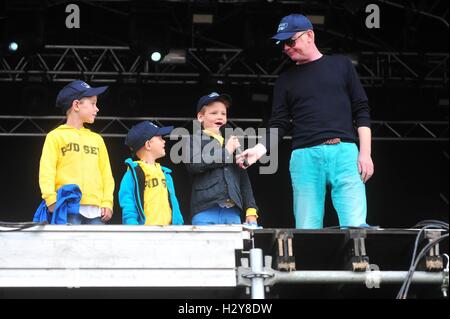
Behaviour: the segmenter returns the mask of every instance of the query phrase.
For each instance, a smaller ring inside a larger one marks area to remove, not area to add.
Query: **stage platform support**
[[[400,284],[407,279],[415,241],[420,248],[441,237],[447,230],[429,229],[422,233],[417,229],[334,229],[312,230],[282,229],[249,229],[239,225],[190,226],[72,225],[38,225],[26,229],[0,228],[0,288],[107,288],[111,287],[132,288],[136,287],[178,289],[187,287],[196,289],[217,288],[230,288],[255,299],[270,297],[273,289],[286,284],[294,286],[294,298],[311,297],[314,291],[320,299],[325,291],[335,291],[340,294],[344,285],[356,286],[351,296],[361,296],[361,288],[368,297],[378,296],[394,298],[394,292],[372,293],[377,288]],[[445,269],[442,256],[448,249],[448,240],[435,245],[414,273],[411,280],[413,284],[433,285],[433,291],[440,290],[446,295],[448,287],[448,263]],[[335,286],[334,290],[321,290],[322,285]],[[417,241],[418,234],[424,235]],[[320,286],[319,290],[309,287]],[[334,298],[331,293],[325,297]]]
[[[244,239],[248,239],[249,232],[242,231],[242,226],[166,226],[162,227],[154,226],[91,225],[75,226],[46,225],[13,232],[0,232],[0,287],[232,287],[236,286],[236,250],[242,250]]]

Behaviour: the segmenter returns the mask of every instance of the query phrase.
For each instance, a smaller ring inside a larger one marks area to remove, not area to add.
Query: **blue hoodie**
[[[122,220],[123,224],[137,224],[144,225],[146,220],[146,219],[143,207],[143,199],[141,195],[143,192],[143,173],[137,162],[132,161],[129,157],[125,162],[125,163],[129,168],[122,179],[119,191],[119,202],[122,209]],[[160,166],[166,178],[166,185],[169,193],[170,203],[172,210],[172,225],[183,225],[184,221],[180,210],[178,201],[176,197],[173,180],[170,174],[172,171],[166,167]]]
[[[35,213],[33,218],[33,222],[45,223],[58,224],[67,224],[67,214],[78,214],[79,212],[80,202],[82,194],[80,189],[78,185],[74,184],[68,184],[60,187],[57,191],[57,200],[55,206],[53,215],[50,222],[50,215],[45,200],[43,200],[38,208]]]

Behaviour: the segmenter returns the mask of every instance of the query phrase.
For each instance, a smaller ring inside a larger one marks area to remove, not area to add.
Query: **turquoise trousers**
[[[290,169],[293,191],[294,212],[296,228],[303,229],[319,229],[323,227],[325,197],[327,186],[331,187],[331,196],[333,205],[337,212],[340,226],[352,226],[356,227],[366,225],[366,219],[367,211],[365,186],[360,177],[357,165],[358,149],[354,143],[341,142],[337,144],[329,145],[323,144],[307,148],[297,149],[291,153]]]

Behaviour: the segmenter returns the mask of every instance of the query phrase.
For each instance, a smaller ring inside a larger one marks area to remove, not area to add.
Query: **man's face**
[[[282,42],[281,44],[283,52],[287,55],[294,61],[298,63],[304,62],[308,60],[308,54],[310,51],[310,46],[312,39],[312,30],[306,30],[308,31],[297,32],[294,36],[287,40]]]

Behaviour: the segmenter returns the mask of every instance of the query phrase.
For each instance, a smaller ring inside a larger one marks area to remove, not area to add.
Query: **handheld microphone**
[[[232,126],[227,123],[228,124],[223,125],[220,129],[222,133],[222,134],[225,138],[225,129],[228,128],[235,129]],[[243,160],[243,164],[244,168],[248,168],[246,167],[250,166],[247,159],[245,157]],[[242,154],[242,150],[241,147],[237,147],[236,150],[236,154],[238,155]]]
[[[247,168],[249,165],[247,158],[245,158],[244,156],[243,161],[244,168]],[[239,146],[236,150],[236,152],[239,156],[242,152],[242,151],[240,147]]]

